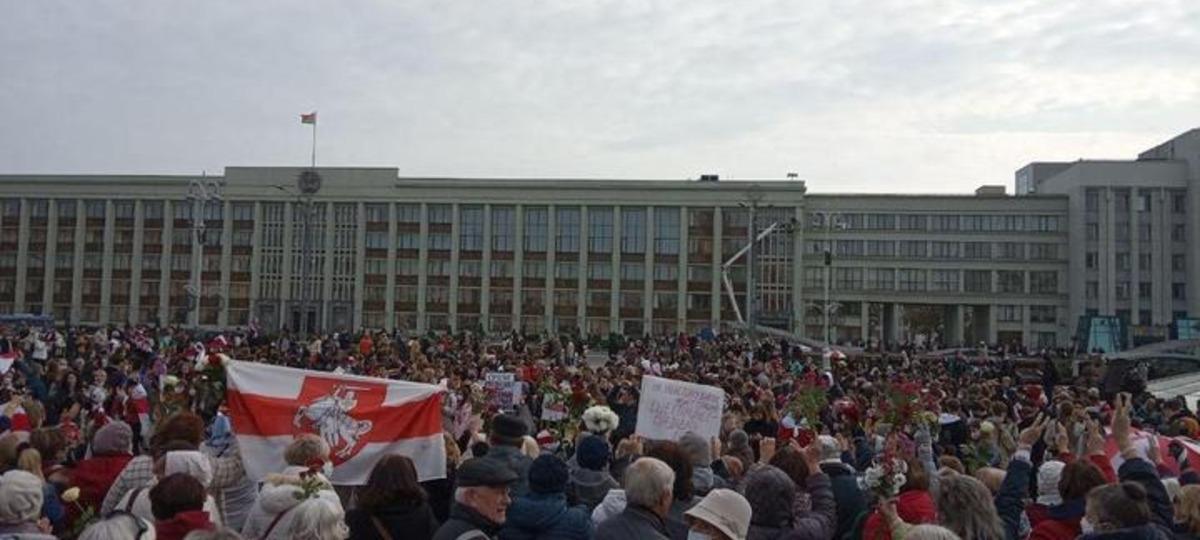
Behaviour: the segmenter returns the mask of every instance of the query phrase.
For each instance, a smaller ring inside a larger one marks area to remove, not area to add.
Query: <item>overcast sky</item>
[[[299,123],[298,113],[319,110],[318,161],[321,166],[397,166],[402,176],[682,178],[717,172],[724,178],[779,178],[796,171],[812,191],[966,192],[984,183],[1012,184],[1013,170],[1030,161],[1125,158],[1200,124],[1200,2],[1193,0],[1118,1],[1110,0],[906,0],[601,2],[580,0],[380,2],[216,1],[10,1],[0,6],[0,173],[219,173],[226,165],[301,165],[309,160],[310,130]]]

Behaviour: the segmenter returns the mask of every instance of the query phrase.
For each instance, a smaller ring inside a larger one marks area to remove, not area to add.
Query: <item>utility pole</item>
[[[189,184],[188,197],[192,204],[191,223],[193,242],[192,276],[186,291],[188,295],[188,324],[193,327],[199,326],[200,320],[199,314],[202,297],[202,280],[203,262],[206,233],[206,223],[204,212],[207,205],[210,201],[223,201],[219,182],[207,180],[206,172],[202,172],[202,179],[193,179]]]
[[[311,237],[313,206],[313,197],[320,190],[322,179],[313,167],[300,173],[297,180],[297,186],[301,199],[303,220],[302,225],[302,239],[300,309],[300,333],[307,341],[308,333],[313,329],[309,327],[308,320],[310,312],[310,268],[312,264],[312,241]]]

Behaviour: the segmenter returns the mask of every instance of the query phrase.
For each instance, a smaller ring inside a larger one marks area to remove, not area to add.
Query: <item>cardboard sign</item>
[[[489,397],[489,404],[494,406],[501,410],[509,411],[514,410],[521,397],[521,383],[517,381],[514,373],[490,372],[485,375],[485,388]]]
[[[678,440],[680,436],[689,431],[708,439],[719,435],[725,396],[724,391],[716,387],[683,382],[651,376],[643,376],[636,428],[637,434],[651,440]]]

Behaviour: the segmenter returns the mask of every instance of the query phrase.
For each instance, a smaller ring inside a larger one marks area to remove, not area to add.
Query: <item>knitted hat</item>
[[[706,467],[710,465],[712,460],[711,455],[711,447],[708,441],[698,434],[688,431],[681,436],[679,442],[679,447],[689,458],[693,466],[702,466]]]
[[[1065,463],[1055,460],[1051,460],[1043,463],[1038,470],[1037,475],[1037,503],[1047,506],[1054,506],[1063,503],[1059,489],[1059,483]]]
[[[569,473],[566,463],[552,454],[545,454],[532,461],[528,473],[528,481],[530,490],[534,493],[544,494],[553,493],[560,493],[564,491],[569,477]]]
[[[15,524],[36,521],[40,514],[43,501],[43,483],[36,475],[20,470],[13,470],[0,475],[0,523]]]
[[[105,425],[96,432],[93,439],[92,450],[95,455],[112,455],[132,452],[132,445],[133,433],[129,425],[123,422],[115,421]]]
[[[579,466],[585,469],[598,471],[603,469],[609,463],[610,457],[610,449],[608,444],[602,437],[596,436],[586,436],[582,438],[576,451],[576,459]]]

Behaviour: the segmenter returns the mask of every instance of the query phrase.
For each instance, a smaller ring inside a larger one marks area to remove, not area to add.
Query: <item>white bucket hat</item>
[[[749,529],[752,513],[750,504],[740,493],[727,489],[714,489],[691,509],[685,512],[685,516],[703,521],[716,528],[730,538],[736,540],[745,540]]]

